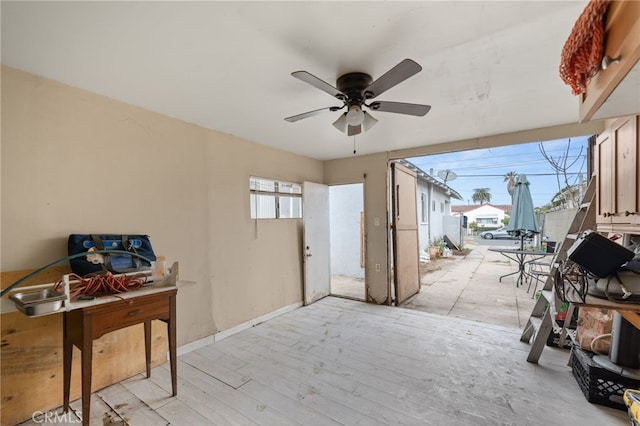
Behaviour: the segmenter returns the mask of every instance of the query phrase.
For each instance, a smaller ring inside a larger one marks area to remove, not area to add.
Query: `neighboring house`
[[[457,244],[461,243],[459,236],[460,232],[460,226],[452,226],[448,219],[452,218],[451,199],[463,200],[460,194],[453,189],[422,170],[410,162],[402,159],[399,163],[416,172],[417,178],[417,186],[416,190],[418,223],[419,235],[419,246],[420,254],[427,252],[431,241],[442,238],[445,234]]]
[[[572,209],[577,207],[583,195],[586,190],[587,183],[586,182],[577,185],[573,185],[568,188],[566,188],[562,191],[557,193],[551,201],[552,210]]]
[[[483,204],[481,205],[456,205],[451,207],[452,215],[457,216],[466,216],[468,224],[475,222],[478,226],[485,227],[501,227],[503,224],[503,219],[510,216],[511,210],[511,205],[503,205]]]

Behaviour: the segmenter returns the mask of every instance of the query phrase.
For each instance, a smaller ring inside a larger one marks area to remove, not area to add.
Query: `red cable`
[[[130,276],[123,275],[115,276],[108,271],[106,275],[95,275],[87,277],[81,277],[75,274],[69,274],[69,280],[77,281],[70,285],[70,299],[74,300],[80,295],[95,296],[108,295],[121,293],[140,288],[147,282],[147,278],[145,274],[137,274]],[[64,285],[62,278],[54,285],[54,290],[57,290]]]

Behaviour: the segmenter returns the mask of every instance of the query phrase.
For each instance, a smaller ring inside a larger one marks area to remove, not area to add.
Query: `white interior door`
[[[325,185],[309,182],[303,182],[303,239],[304,247],[303,251],[304,265],[304,304],[308,305],[330,294],[330,231],[329,208],[329,188]]]

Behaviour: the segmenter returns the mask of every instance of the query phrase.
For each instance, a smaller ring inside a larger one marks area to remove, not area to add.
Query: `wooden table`
[[[83,425],[89,425],[90,417],[93,341],[106,333],[137,324],[144,323],[146,366],[146,375],[150,378],[151,362],[151,321],[157,319],[167,323],[172,385],[172,395],[177,396],[176,345],[176,298],[177,290],[174,286],[149,294],[145,294],[138,296],[127,294],[124,300],[117,299],[106,303],[93,304],[85,302],[86,306],[70,310],[64,313],[63,324],[63,375],[64,379],[63,394],[64,412],[68,411],[69,405],[73,344],[81,350],[82,390],[82,413]]]
[[[499,281],[501,282],[502,278],[512,275],[518,274],[518,277],[516,281],[516,286],[520,286],[524,282],[526,282],[527,277],[530,279],[536,279],[530,276],[525,269],[527,263],[538,260],[546,256],[552,256],[556,254],[552,252],[535,251],[531,250],[509,249],[490,248],[487,250],[499,253],[511,260],[515,261],[519,267],[518,271],[500,276]],[[527,261],[526,256],[535,256],[535,257]]]

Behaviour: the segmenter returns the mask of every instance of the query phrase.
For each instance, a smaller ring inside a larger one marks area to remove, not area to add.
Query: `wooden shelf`
[[[584,303],[573,303],[577,306],[582,306],[602,308],[614,310],[618,312],[628,321],[636,327],[640,329],[640,303],[621,303],[608,300],[587,295]]]
[[[577,306],[587,306],[594,307],[624,311],[635,312],[640,313],[640,303],[626,303],[614,302],[607,299],[600,298],[587,295],[584,303],[573,303]]]

